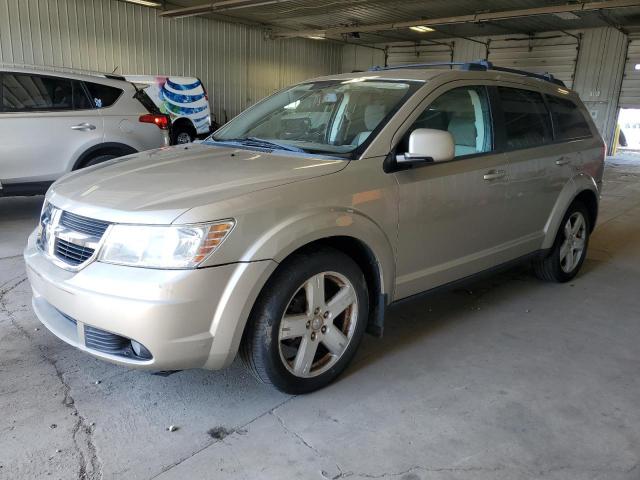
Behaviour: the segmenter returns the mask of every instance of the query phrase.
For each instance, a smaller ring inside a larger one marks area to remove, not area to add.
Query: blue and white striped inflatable
[[[162,103],[160,107],[161,111],[171,116],[172,120],[175,118],[185,117],[190,119],[198,132],[204,131],[208,131],[211,124],[209,106],[207,98],[201,83],[198,79],[180,78],[173,78],[171,77],[166,79],[159,92],[159,96]]]
[[[188,118],[194,126],[198,134],[208,134],[211,126],[210,108],[205,89],[200,80],[194,77],[177,77],[155,76],[129,75],[125,76],[128,81],[149,85],[144,91],[159,108],[161,112],[170,116],[172,123],[181,118]]]

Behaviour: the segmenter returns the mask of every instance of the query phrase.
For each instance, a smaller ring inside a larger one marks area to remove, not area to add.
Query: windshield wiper
[[[306,151],[301,148],[286,144],[279,143],[272,141],[263,139],[256,137],[248,137],[244,138],[239,138],[224,140],[218,140],[220,141],[233,142],[256,146],[270,148],[274,148],[294,152],[303,153]]]

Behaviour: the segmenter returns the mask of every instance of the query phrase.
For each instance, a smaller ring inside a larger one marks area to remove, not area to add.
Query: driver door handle
[[[558,166],[568,165],[567,164],[571,163],[571,161],[570,159],[565,157],[562,157],[558,159],[554,162]]]
[[[96,128],[96,126],[88,123],[83,123],[69,127],[73,130],[85,131],[89,131],[97,129]]]
[[[488,172],[483,176],[483,177],[485,181],[490,181],[502,178],[506,176],[506,171],[504,170],[492,170]]]

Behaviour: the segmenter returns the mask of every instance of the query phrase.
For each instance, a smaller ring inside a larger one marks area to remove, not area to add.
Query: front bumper
[[[53,333],[64,341],[97,357],[116,363],[138,368],[154,370],[175,370],[191,368],[219,369],[227,366],[235,357],[249,312],[260,290],[277,264],[270,260],[190,270],[162,270],[127,267],[94,262],[77,272],[70,272],[55,266],[35,246],[35,235],[31,234],[24,255],[28,276],[33,292],[33,308],[40,321]],[[134,355],[108,353],[94,348],[86,339],[86,327],[91,327],[139,342],[151,352],[152,359],[139,358]]]

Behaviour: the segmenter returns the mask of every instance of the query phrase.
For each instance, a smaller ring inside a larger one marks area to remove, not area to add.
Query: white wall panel
[[[389,45],[388,52],[388,66],[394,66],[408,64],[440,62],[451,62],[453,59],[453,53],[454,49],[453,42],[447,43],[442,42],[442,44],[426,44],[418,45],[406,43],[402,43]]]
[[[608,145],[612,144],[614,129],[616,123],[619,98],[627,46],[627,36],[614,28],[598,28],[585,30],[583,34],[575,81],[573,87],[580,96],[586,107],[590,111],[595,123]]]
[[[468,39],[456,39],[454,42],[454,51],[453,62],[467,62],[476,60],[487,59],[488,50],[487,39],[485,38],[479,38],[475,41]]]
[[[640,108],[640,66],[638,70],[635,65],[640,65],[640,38],[632,38],[629,42],[622,83],[619,106],[622,108]]]
[[[576,91],[592,114],[596,124],[606,141],[610,144],[615,124],[619,97],[621,106],[640,106],[640,71],[635,71],[635,64],[640,64],[640,40],[633,38],[630,45],[623,86],[621,94],[622,75],[628,39],[625,34],[611,27],[569,31],[573,36],[558,32],[543,32],[530,38],[522,35],[506,35],[465,39],[444,39],[439,41],[453,44],[453,60],[461,62],[487,58],[487,48],[481,42],[489,43],[488,59],[497,65],[527,70],[539,73],[550,72]],[[389,48],[389,65],[451,60],[446,49],[433,46],[417,46],[403,42],[376,46]],[[347,71],[349,65],[346,58],[343,67]],[[350,56],[349,61],[358,62]]]
[[[374,66],[385,66],[385,51],[382,47],[372,48],[350,44],[343,47],[343,57],[342,72],[360,71],[365,71]]]
[[[537,73],[551,73],[571,88],[578,58],[579,42],[577,38],[560,33],[548,32],[529,37],[523,36],[504,36],[492,38],[490,42],[488,60],[497,65],[504,67],[519,69]]]
[[[156,10],[113,0],[0,0],[0,63],[32,65],[109,72],[115,69],[122,74],[161,74],[198,76],[208,90],[217,119],[224,120],[224,111],[230,118],[261,98],[286,85],[312,77],[339,72],[342,68],[342,47],[334,43],[304,39],[268,40],[262,30],[244,25],[224,23],[200,18],[170,19],[159,17]]]

